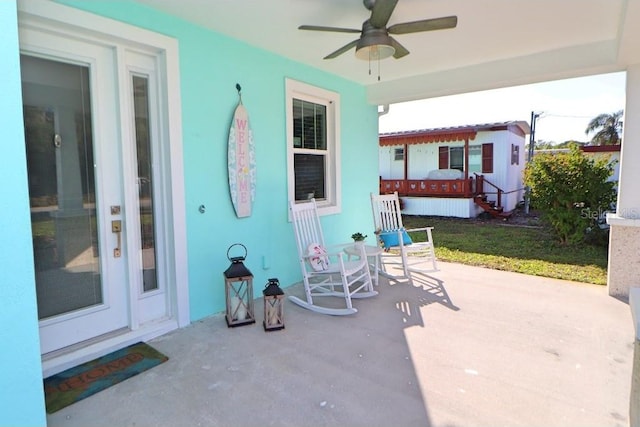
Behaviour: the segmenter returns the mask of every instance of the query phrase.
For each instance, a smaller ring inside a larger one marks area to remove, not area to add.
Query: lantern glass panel
[[[253,323],[255,323],[253,300],[253,295],[252,276],[225,278],[226,300],[226,319],[228,326],[238,326]]]

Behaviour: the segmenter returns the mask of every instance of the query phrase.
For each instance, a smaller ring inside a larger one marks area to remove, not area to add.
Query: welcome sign
[[[256,179],[255,172],[255,156],[253,138],[247,110],[240,102],[235,110],[231,127],[230,128],[228,146],[228,171],[230,192],[231,198],[237,217],[241,218],[251,216],[252,206],[255,197],[255,183]]]

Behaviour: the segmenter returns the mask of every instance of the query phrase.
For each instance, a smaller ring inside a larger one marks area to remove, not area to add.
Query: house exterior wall
[[[429,171],[438,169],[438,150],[440,146],[447,145],[452,147],[456,146],[460,146],[460,143],[454,143],[448,144],[444,143],[440,144],[434,143],[429,143],[425,144],[408,145],[408,174],[407,179],[426,179]]]
[[[376,168],[350,167],[353,160],[359,165],[376,164],[378,132],[377,107],[367,103],[364,87],[253,47],[133,2],[104,2],[60,1],[66,5],[164,34],[179,40],[184,169],[190,312],[192,321],[223,311],[225,306],[223,272],[228,267],[227,248],[238,241],[248,248],[246,265],[254,275],[254,294],[258,295],[269,277],[278,277],[282,286],[288,286],[301,280],[291,225],[288,221],[287,200],[287,156],[285,118],[285,78],[291,78],[339,93],[341,97],[341,111],[342,213],[322,217],[328,243],[343,242],[354,232],[373,228],[370,212],[361,208],[370,204],[369,193],[377,190],[378,181]],[[0,425],[25,426],[45,425],[44,404],[30,227],[26,165],[23,133],[16,2],[0,2],[0,23],[4,29],[0,49],[3,59],[0,93],[12,95],[0,97],[0,110],[5,121],[5,135],[10,143],[1,157],[4,182],[10,182],[3,191],[1,217],[6,228],[4,238],[12,245],[0,245],[0,257],[3,267],[4,285],[0,287],[0,298],[5,304],[0,316],[4,324],[16,325],[0,332],[2,340],[0,390],[3,409],[0,413]],[[256,149],[257,177],[256,199],[251,217],[237,219],[230,200],[227,175],[227,147],[228,129],[238,98],[235,83],[242,85],[243,103],[249,112]],[[201,205],[207,206],[204,214],[197,209]]]
[[[337,234],[325,236],[327,240],[346,239],[371,216],[361,208],[369,205],[369,193],[377,188],[377,170],[349,167],[350,161],[357,157],[359,164],[375,164],[377,152],[371,141],[377,141],[377,108],[368,104],[363,87],[291,61],[134,3],[107,2],[63,1],[67,4],[176,38],[180,46],[182,112],[189,264],[192,321],[224,309],[222,273],[229,265],[225,250],[232,244],[241,241],[248,249],[247,266],[252,272],[256,283],[266,283],[269,277],[277,276],[284,286],[297,282],[300,277],[291,225],[288,221],[285,109],[285,77],[341,93],[341,136],[342,184],[342,214],[323,217],[323,222]],[[243,105],[248,109],[256,148],[257,176],[256,198],[251,218],[236,219],[229,197],[227,170],[227,138],[231,117],[238,100],[236,82],[242,86]],[[208,207],[207,214],[198,213],[200,204]]]
[[[387,146],[385,147],[380,147],[379,154],[379,171],[380,177],[387,179],[404,179],[404,160],[395,160],[395,150],[403,146]]]
[[[503,195],[503,205],[506,211],[510,211],[516,208],[518,203],[524,199],[524,195],[523,172],[526,165],[524,160],[525,144],[525,138],[511,132],[505,132],[505,143],[500,147],[504,152],[502,155],[504,164],[506,165],[504,179],[503,177],[504,186],[502,189],[510,193]],[[512,150],[517,146],[517,155],[515,155],[512,163]]]
[[[584,155],[596,161],[599,161],[605,159],[608,163],[613,164],[613,170],[612,174],[607,181],[618,181],[620,174],[620,151],[612,151],[610,152],[583,152]]]
[[[3,154],[0,158],[0,172],[4,184],[0,201],[0,219],[3,229],[2,244],[0,248],[0,265],[2,269],[2,284],[0,288],[0,301],[2,301],[0,337],[2,348],[0,352],[0,425],[13,426],[45,426],[46,422],[42,385],[35,285],[31,239],[26,163],[23,129],[16,2],[3,0],[0,4],[0,25],[3,29],[3,35],[0,39],[0,56],[3,60],[0,69],[0,115],[3,120]]]

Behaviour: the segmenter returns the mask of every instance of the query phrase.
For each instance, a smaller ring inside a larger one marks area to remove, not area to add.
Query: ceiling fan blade
[[[361,33],[360,29],[341,28],[337,27],[318,26],[310,25],[302,25],[297,28],[301,30],[323,31],[332,32],[355,33]]]
[[[335,51],[323,58],[324,59],[332,59],[346,52],[356,46],[359,40],[360,39],[357,39]]]
[[[389,34],[405,34],[418,32],[429,31],[453,28],[457,27],[457,16],[449,16],[447,17],[437,18],[397,24],[391,26],[387,29]]]
[[[369,21],[372,26],[376,28],[385,28],[397,4],[398,0],[376,0],[373,7],[371,15]]]
[[[395,59],[399,59],[409,54],[410,52],[396,40],[392,37],[390,37],[391,43],[395,50],[395,52],[393,56]]]

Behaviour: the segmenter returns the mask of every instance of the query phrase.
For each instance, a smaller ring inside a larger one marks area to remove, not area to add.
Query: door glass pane
[[[140,76],[133,76],[133,91],[137,156],[138,174],[139,216],[141,241],[143,290],[145,292],[158,289],[156,270],[155,235],[153,206],[152,157],[149,116],[149,102],[148,79]]]
[[[21,55],[21,64],[25,138],[27,160],[33,245],[39,318],[43,319],[102,303],[103,297],[101,281],[95,198],[94,167],[88,67]]]

